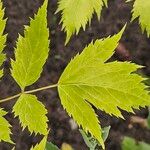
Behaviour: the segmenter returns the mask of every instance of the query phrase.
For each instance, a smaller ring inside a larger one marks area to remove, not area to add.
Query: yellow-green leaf
[[[93,42],[86,47],[81,54],[77,54],[71,61],[66,68],[60,78],[58,84],[58,89],[62,105],[70,115],[75,119],[78,124],[82,126],[85,131],[89,131],[100,143],[104,148],[104,144],[101,136],[102,132],[101,128],[99,127],[99,123],[95,113],[92,108],[91,104],[97,108],[111,115],[114,115],[118,117],[123,117],[119,109],[120,108],[129,112],[133,112],[132,108],[139,108],[139,106],[144,106],[150,104],[150,97],[145,89],[147,87],[142,83],[143,79],[142,77],[134,73],[140,67],[135,64],[127,62],[106,62],[113,54],[116,47],[119,41],[124,30],[124,27],[118,34],[111,37],[105,39],[97,40],[93,43]]]
[[[132,21],[137,18],[138,18],[139,22],[140,26],[141,24],[142,31],[143,33],[146,29],[148,37],[149,37],[150,33],[150,0],[135,0],[133,7],[132,14]]]
[[[10,128],[11,126],[8,122],[4,117],[7,113],[7,112],[2,109],[0,109],[0,142],[3,141],[8,142],[12,144],[13,144],[13,143],[10,137],[11,132]]]
[[[2,3],[0,0],[0,67],[2,65],[5,59],[5,55],[3,54],[2,53],[3,50],[5,46],[6,39],[6,35],[3,35],[3,34],[5,27],[6,23],[6,19],[2,19],[4,18],[4,9],[2,7]],[[0,70],[0,78],[1,78],[3,74],[3,70]]]
[[[15,115],[15,117],[18,116],[20,121],[23,128],[28,127],[28,128],[31,133],[34,132],[37,134],[38,133],[45,135],[47,134],[47,127],[48,129],[47,122],[48,120],[46,116],[47,112],[47,111],[44,106],[40,101],[38,101],[36,96],[28,94],[22,94],[18,100],[17,101],[13,108],[13,111]]]
[[[16,60],[14,62],[12,59],[12,75],[21,88],[24,89],[25,87],[30,85],[34,83],[39,78],[42,71],[42,68],[48,56],[49,46],[49,41],[48,39],[49,35],[49,31],[47,27],[47,2],[49,1],[45,0],[44,4],[43,5],[39,10],[37,14],[38,15],[35,15],[34,19],[31,19],[29,28],[26,25],[25,30],[24,37],[23,37],[20,35],[18,39],[17,46],[15,53]]]
[[[45,136],[40,143],[35,146],[33,149],[33,147],[29,150],[45,150],[46,146],[47,138],[47,136]]]
[[[72,116],[76,122],[77,122],[79,126],[81,125],[86,132],[89,131],[95,138],[99,140],[99,141],[103,146],[104,148],[103,138],[102,140],[101,133],[102,132],[101,128],[98,123],[100,123],[99,122],[95,113],[91,105],[82,98],[83,97],[79,95],[82,93],[76,93],[76,91],[73,86],[70,86],[70,84],[66,85],[62,83],[59,83],[58,89],[61,100],[61,102],[64,108],[68,112],[69,116]]]
[[[64,29],[67,35],[66,40],[66,44],[69,41],[73,33],[74,35],[75,31],[77,35],[79,31],[82,26],[85,31],[86,26],[89,21],[89,24],[95,11],[99,19],[100,17],[101,12],[103,5],[104,7],[104,3],[106,4],[107,4],[107,0],[99,0],[59,0],[58,5],[58,7],[57,12],[62,11],[62,16],[61,21],[63,24],[62,29]]]

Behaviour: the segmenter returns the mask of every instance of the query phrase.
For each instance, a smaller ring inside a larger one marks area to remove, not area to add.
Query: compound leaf
[[[3,116],[4,116],[8,113],[2,109],[0,109],[0,142],[3,141],[8,142],[12,144],[14,143],[12,142],[10,136],[11,132],[10,128],[11,126],[8,122]]]
[[[45,136],[40,143],[35,146],[34,149],[32,146],[31,150],[45,150],[47,141],[47,136]]]
[[[143,33],[146,29],[148,37],[149,37],[150,33],[150,14],[149,16],[150,12],[150,1],[148,0],[135,0],[133,7],[132,14],[132,21],[137,18],[139,19],[139,24],[141,25],[142,31]]]
[[[101,12],[103,5],[104,7],[104,2],[107,6],[107,0],[72,0],[59,0],[58,4],[58,8],[56,12],[62,11],[62,16],[61,21],[63,24],[62,29],[64,29],[67,35],[66,40],[66,42],[67,44],[70,39],[71,35],[75,33],[75,31],[77,35],[79,31],[82,26],[85,31],[86,24],[89,22],[89,24],[95,11],[99,19],[100,17]]]
[[[2,65],[5,59],[5,55],[3,54],[2,53],[3,50],[5,46],[6,39],[6,35],[3,35],[3,34],[5,27],[6,23],[6,19],[2,19],[4,18],[4,9],[2,7],[2,3],[0,0],[0,67]],[[3,73],[2,69],[1,71],[0,69],[0,77],[2,77]]]
[[[23,37],[20,35],[18,39],[17,46],[15,54],[16,60],[12,60],[12,75],[21,88],[23,89],[27,86],[31,85],[32,84],[39,78],[42,71],[42,68],[48,56],[49,46],[49,42],[48,38],[49,36],[49,32],[47,26],[47,0],[45,0],[44,4],[43,5],[39,10],[37,14],[38,15],[35,15],[34,19],[31,19],[29,28],[26,26],[25,30],[24,37]]]
[[[132,108],[139,108],[139,105],[143,107],[150,104],[150,98],[147,91],[143,89],[147,87],[142,83],[143,79],[142,77],[134,73],[140,66],[132,63],[126,62],[106,62],[113,54],[116,47],[120,39],[125,27],[118,33],[118,34],[108,38],[95,41],[95,44],[93,42],[86,47],[81,54],[77,54],[71,61],[66,68],[60,78],[58,84],[58,89],[61,102],[63,106],[69,114],[71,116],[75,119],[78,124],[82,126],[85,131],[89,131],[100,143],[104,148],[104,144],[102,138],[102,131],[99,126],[98,121],[96,115],[93,110],[91,104],[97,108],[111,115],[123,118],[123,117],[119,109],[120,108],[129,112],[133,112]]]
[[[15,115],[15,117],[18,116],[20,121],[23,128],[28,127],[28,128],[31,133],[34,132],[37,134],[38,133],[45,135],[47,134],[47,127],[48,129],[47,122],[48,120],[46,116],[47,112],[47,111],[44,106],[40,101],[38,101],[36,96],[28,94],[22,94],[18,100],[17,101],[13,108],[13,111]]]

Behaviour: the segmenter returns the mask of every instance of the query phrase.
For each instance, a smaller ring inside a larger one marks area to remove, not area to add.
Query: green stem
[[[46,90],[52,88],[54,88],[58,86],[57,84],[53,84],[55,85],[51,85],[39,88],[33,90],[25,91],[23,92],[26,94],[34,93],[40,91]]]
[[[1,99],[0,102],[1,103],[9,101],[18,97],[22,94],[20,93],[15,95],[14,95],[7,98]]]
[[[57,84],[52,84],[54,85],[49,85],[44,87],[38,88],[33,90],[25,91],[21,93],[8,97],[0,100],[0,103],[6,102],[14,99],[19,97],[20,95],[24,93],[27,94],[35,93],[36,92],[45,90],[57,87],[59,85]]]

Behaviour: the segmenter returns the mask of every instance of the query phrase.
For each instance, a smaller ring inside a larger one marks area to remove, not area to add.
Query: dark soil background
[[[145,75],[150,76],[150,39],[146,38],[146,34],[142,34],[137,20],[130,24],[132,3],[126,4],[124,0],[109,0],[109,8],[103,8],[101,20],[99,23],[95,15],[92,21],[92,25],[86,28],[85,32],[81,30],[78,36],[74,36],[66,47],[64,46],[65,38],[65,33],[61,31],[61,24],[59,26],[60,14],[54,16],[57,6],[57,0],[49,0],[48,11],[48,22],[50,30],[51,48],[49,58],[44,66],[44,70],[39,80],[35,84],[28,88],[29,89],[40,87],[54,83],[56,83],[63,70],[72,57],[78,52],[79,52],[92,40],[117,33],[127,21],[129,23],[113,59],[117,59],[122,61],[127,60],[131,60],[139,64],[146,66],[143,71]],[[0,88],[0,98],[4,98],[19,93],[19,88],[10,75],[10,58],[14,58],[14,50],[15,42],[18,36],[18,33],[23,34],[24,25],[29,24],[29,17],[32,17],[42,3],[42,0],[3,0],[7,17],[8,19],[5,33],[8,33],[8,37],[5,50],[4,52],[7,54],[7,59],[4,64],[5,72],[5,76],[1,79]],[[71,145],[76,150],[88,150],[77,128],[73,129],[72,120],[62,108],[56,89],[39,92],[35,94],[45,105],[48,110],[49,128],[51,128],[49,136],[49,140],[56,144],[60,147],[65,142]],[[129,116],[134,115],[123,112],[126,120],[123,120],[111,117],[100,111],[97,111],[101,121],[102,126],[111,125],[111,129],[110,134],[106,142],[106,150],[121,150],[120,144],[124,136],[130,136],[143,141],[150,143],[150,130],[144,128],[137,124],[131,125]],[[22,132],[18,119],[14,119],[11,113],[12,108],[16,100],[0,105],[10,112],[6,116],[12,125],[13,139],[16,143],[16,150],[30,150],[28,149],[42,138],[39,136],[34,137],[34,134],[31,137],[27,129]],[[148,112],[146,108],[140,111],[136,111],[136,115],[146,119]],[[10,150],[13,146],[2,142],[0,145],[0,150]]]

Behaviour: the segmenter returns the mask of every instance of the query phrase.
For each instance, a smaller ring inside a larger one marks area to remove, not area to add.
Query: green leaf
[[[15,115],[16,116],[14,117],[19,116],[19,119],[23,128],[28,127],[28,128],[31,133],[34,132],[37,134],[38,133],[45,135],[46,135],[48,131],[47,132],[48,125],[47,127],[47,122],[48,120],[46,116],[47,112],[47,111],[44,106],[40,101],[38,101],[36,96],[28,94],[22,94],[18,100],[17,101],[13,108],[13,111]]]
[[[143,33],[146,29],[148,38],[150,34],[150,14],[149,16],[150,12],[150,1],[148,0],[135,0],[133,7],[132,14],[132,21],[137,18],[138,18],[139,22],[140,26],[141,24],[142,31]]]
[[[11,132],[10,128],[11,126],[8,122],[3,116],[4,116],[8,113],[2,109],[0,109],[0,142],[3,141],[8,142],[12,144],[14,143],[12,142],[10,136]]]
[[[58,84],[58,89],[61,102],[63,106],[66,110],[70,116],[72,116],[77,123],[82,126],[85,131],[89,131],[91,135],[98,140],[103,147],[104,147],[102,136],[102,131],[99,126],[99,122],[95,113],[92,108],[91,104],[97,108],[111,115],[123,118],[123,117],[119,109],[120,108],[129,112],[133,112],[133,108],[139,108],[139,106],[143,107],[150,104],[150,96],[148,95],[148,91],[144,90],[147,87],[142,83],[143,79],[142,77],[134,73],[140,66],[132,63],[126,62],[105,62],[114,54],[114,50],[117,46],[125,27],[118,33],[118,34],[108,38],[95,41],[95,44],[93,42],[86,47],[81,54],[77,54],[71,61],[66,68],[60,78]]]
[[[144,142],[139,142],[137,143],[134,139],[129,137],[125,137],[122,143],[122,150],[149,150],[150,149],[150,145]]]
[[[47,27],[47,2],[49,1],[45,0],[44,4],[43,5],[39,10],[37,14],[38,15],[35,15],[34,19],[31,19],[30,23],[30,27],[27,27],[26,25],[25,30],[24,37],[23,37],[20,35],[18,39],[17,46],[15,54],[16,59],[14,62],[12,59],[12,75],[21,88],[24,89],[25,87],[30,85],[34,83],[39,78],[42,71],[42,68],[48,56],[49,46],[49,41],[48,39],[49,35],[49,31]]]
[[[111,126],[107,126],[107,127],[102,128],[102,136],[104,141],[106,141],[106,140],[108,137]]]
[[[47,142],[46,145],[46,150],[59,150],[59,148],[57,146],[50,142]]]
[[[45,150],[47,140],[47,136],[45,136],[40,143],[35,146],[33,149],[33,147],[29,150]]]
[[[91,136],[92,135],[88,133],[88,134],[81,129],[79,130],[86,144],[89,148],[91,150],[97,150],[97,148],[101,149],[101,144],[95,139]],[[102,137],[104,141],[107,139],[109,133],[110,127],[109,125],[108,127],[106,127],[102,128]]]
[[[100,17],[102,8],[104,5],[104,3],[107,5],[107,0],[99,0],[59,0],[58,4],[58,8],[56,12],[56,13],[61,11],[62,12],[62,16],[61,21],[63,24],[62,29],[64,29],[67,35],[66,40],[66,45],[70,39],[73,33],[74,35],[75,31],[77,35],[79,31],[82,26],[85,31],[86,25],[89,21],[89,25],[90,24],[92,17],[95,11],[99,19]]]
[[[6,19],[2,19],[4,18],[4,9],[2,7],[2,3],[0,0],[0,67],[2,65],[5,59],[5,55],[3,54],[2,53],[3,50],[5,46],[6,39],[6,35],[3,35],[3,34],[5,27],[6,23]],[[3,74],[3,70],[0,70],[0,78],[1,78]]]
[[[84,130],[81,129],[79,130],[83,138],[86,145],[87,145],[90,150],[94,150],[97,145],[99,145],[99,142],[95,139],[89,134],[88,135],[85,131],[84,133]]]

